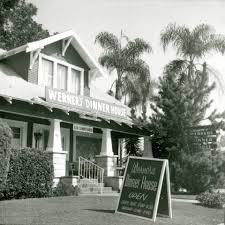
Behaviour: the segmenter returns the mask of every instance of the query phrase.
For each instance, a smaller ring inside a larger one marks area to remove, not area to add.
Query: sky
[[[170,61],[177,58],[171,46],[165,53],[160,44],[160,32],[171,22],[180,25],[185,25],[192,28],[201,23],[206,23],[211,25],[216,29],[216,33],[225,34],[225,0],[131,0],[26,0],[37,6],[38,12],[35,19],[51,32],[62,32],[71,29],[75,31],[94,58],[97,60],[100,55],[102,50],[94,41],[97,34],[102,31],[107,31],[119,36],[121,31],[131,39],[138,37],[144,39],[149,42],[153,49],[153,54],[144,55],[145,61],[149,64],[152,78],[156,79],[162,75],[163,67]],[[221,81],[224,86],[217,85],[218,87],[211,97],[214,99],[214,106],[220,111],[225,110],[225,105],[221,104],[221,100],[225,99],[225,77],[225,57],[214,52],[207,56],[204,60],[218,72]],[[113,78],[101,78],[96,81],[96,85],[104,91],[110,88]]]

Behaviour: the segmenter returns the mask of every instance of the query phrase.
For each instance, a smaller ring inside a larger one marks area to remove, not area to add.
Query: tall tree
[[[195,125],[204,118],[206,110],[210,107],[209,95],[216,84],[209,85],[209,73],[206,63],[201,62],[207,54],[213,51],[224,53],[225,47],[225,40],[224,36],[215,34],[214,28],[206,24],[200,24],[191,30],[185,26],[178,26],[175,24],[169,24],[161,34],[161,41],[164,52],[171,43],[176,51],[177,56],[182,58],[171,61],[165,68],[163,77],[160,81],[159,94],[155,100],[155,105],[152,105],[152,108],[155,113],[151,116],[151,127],[153,131],[153,148],[155,156],[160,157],[166,157],[170,159],[171,171],[171,179],[178,187],[179,185],[176,181],[176,170],[182,168],[182,157],[186,154],[192,155],[194,152],[190,145],[190,138],[186,129]]]
[[[33,18],[37,13],[37,9],[32,3],[28,3],[24,0],[2,0],[0,3],[0,47],[7,50],[18,47],[29,42],[39,40],[45,38],[49,36],[49,32],[41,27],[43,26],[37,23]]]
[[[215,86],[215,84],[209,85],[208,82],[208,74],[206,71],[206,65],[204,64],[202,68],[195,72],[199,75],[194,76],[192,84],[190,84],[187,73],[187,71],[180,73],[180,69],[176,72],[170,68],[171,64],[170,64],[165,68],[164,75],[160,80],[158,97],[157,95],[154,102],[151,106],[154,113],[150,117],[151,124],[148,126],[153,132],[152,140],[153,144],[153,153],[155,157],[163,158],[167,158],[170,160],[171,174],[171,180],[176,184],[176,170],[181,167],[183,153],[191,155],[195,153],[190,143],[193,142],[188,135],[188,128],[198,124],[201,121],[205,114],[206,109],[210,107],[212,101],[209,101],[209,94]],[[175,65],[172,62],[172,67]]]
[[[187,76],[185,73],[182,74],[169,70],[170,64],[165,68],[164,75],[161,79],[160,77],[159,91],[158,95],[153,99],[155,100],[151,107],[154,113],[149,117],[152,123],[152,127],[155,132],[153,139],[158,140],[162,143],[161,150],[163,150],[173,158],[173,152],[176,148],[175,155],[177,151],[190,151],[186,138],[186,129],[199,123],[205,115],[205,111],[211,106],[212,100],[209,100],[209,94],[215,87],[215,83],[208,85],[208,74],[206,71],[206,65],[204,64],[202,70],[197,70],[200,75],[196,76],[192,86]]]

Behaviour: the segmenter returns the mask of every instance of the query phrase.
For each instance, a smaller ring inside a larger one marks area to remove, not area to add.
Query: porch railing
[[[84,179],[88,179],[90,182],[95,184],[100,187],[101,187],[101,194],[103,191],[103,183],[104,169],[101,167],[86,159],[80,156],[79,158],[79,162],[78,173],[79,179],[84,178]]]

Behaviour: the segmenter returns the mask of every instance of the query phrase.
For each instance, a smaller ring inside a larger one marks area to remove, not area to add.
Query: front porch
[[[8,122],[11,127],[18,128],[19,133],[14,138],[14,143],[22,147],[30,147],[43,149],[46,153],[50,154],[53,162],[54,169],[55,185],[58,183],[61,177],[66,177],[67,180],[74,180],[67,177],[77,176],[79,179],[78,170],[78,160],[80,156],[84,157],[98,166],[104,169],[104,174],[103,181],[106,185],[115,186],[116,183],[121,184],[117,167],[121,166],[119,157],[120,153],[119,143],[121,139],[134,136],[139,137],[145,137],[144,146],[144,152],[145,156],[152,157],[149,136],[149,131],[122,120],[118,121],[102,118],[99,114],[99,117],[83,117],[78,113],[72,111],[68,113],[61,109],[52,107],[51,109],[41,104],[27,102],[14,99],[8,103],[4,97],[0,99],[0,118]],[[91,127],[94,132],[82,132],[74,129],[74,124]],[[71,181],[73,184],[77,184],[75,181]]]

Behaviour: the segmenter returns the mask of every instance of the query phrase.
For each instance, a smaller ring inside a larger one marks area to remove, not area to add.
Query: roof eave
[[[0,60],[4,59],[8,57],[24,51],[26,51],[27,45],[26,43],[25,45],[18,47],[14,49],[8,51],[0,55]]]

